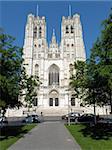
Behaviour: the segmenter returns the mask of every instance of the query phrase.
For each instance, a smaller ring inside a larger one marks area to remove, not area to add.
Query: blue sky
[[[21,47],[23,46],[24,36],[24,32],[27,16],[30,12],[36,15],[36,7],[38,3],[39,9],[39,16],[44,16],[46,17],[47,27],[47,36],[48,42],[50,42],[53,28],[55,29],[56,35],[58,42],[60,42],[60,38],[61,34],[60,32],[61,28],[61,20],[62,16],[68,16],[68,7],[70,3],[72,7],[72,15],[78,12],[81,16],[81,20],[83,28],[83,32],[84,40],[87,56],[88,58],[90,54],[90,48],[91,50],[93,44],[96,40],[100,33],[101,29],[101,22],[108,17],[109,13],[110,13],[110,9],[112,6],[112,1],[62,1],[41,1],[13,1],[0,1],[0,11],[1,9],[0,16],[0,27],[2,27],[6,33],[10,34],[11,35],[16,38],[16,44]]]

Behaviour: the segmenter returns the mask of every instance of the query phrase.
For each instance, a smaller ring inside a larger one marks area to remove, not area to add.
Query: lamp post
[[[70,116],[69,115],[70,111],[69,98],[69,93],[67,93],[68,97],[68,125],[70,125]]]

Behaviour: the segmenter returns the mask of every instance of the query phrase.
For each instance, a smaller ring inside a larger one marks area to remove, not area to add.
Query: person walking
[[[42,123],[44,120],[43,116],[43,112],[41,112],[41,119]]]

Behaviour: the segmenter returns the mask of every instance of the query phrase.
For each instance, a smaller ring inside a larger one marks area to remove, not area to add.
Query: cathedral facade
[[[80,101],[77,99],[73,97],[73,93],[69,89],[69,85],[70,77],[75,71],[73,65],[75,61],[80,60],[85,61],[86,59],[85,49],[83,40],[82,27],[81,23],[80,16],[79,14],[74,14],[76,15],[66,17],[62,16],[61,29],[61,39],[60,44],[57,43],[55,34],[55,30],[53,28],[52,38],[50,43],[49,45],[47,41],[46,22],[44,15],[43,17],[35,16],[31,14],[29,14],[27,18],[27,21],[25,31],[24,49],[23,53],[24,63],[27,64],[25,67],[28,75],[36,75],[38,76],[41,83],[38,89],[37,90],[37,96],[36,100],[34,104],[34,108],[45,113],[46,114],[62,114],[68,111],[68,109],[73,110],[80,110]]]

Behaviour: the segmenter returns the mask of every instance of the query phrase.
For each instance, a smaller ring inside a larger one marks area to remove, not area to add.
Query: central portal
[[[59,106],[59,97],[58,99],[59,95],[58,92],[54,90],[50,92],[49,95],[49,106],[51,107],[55,106],[53,107],[58,106]]]

